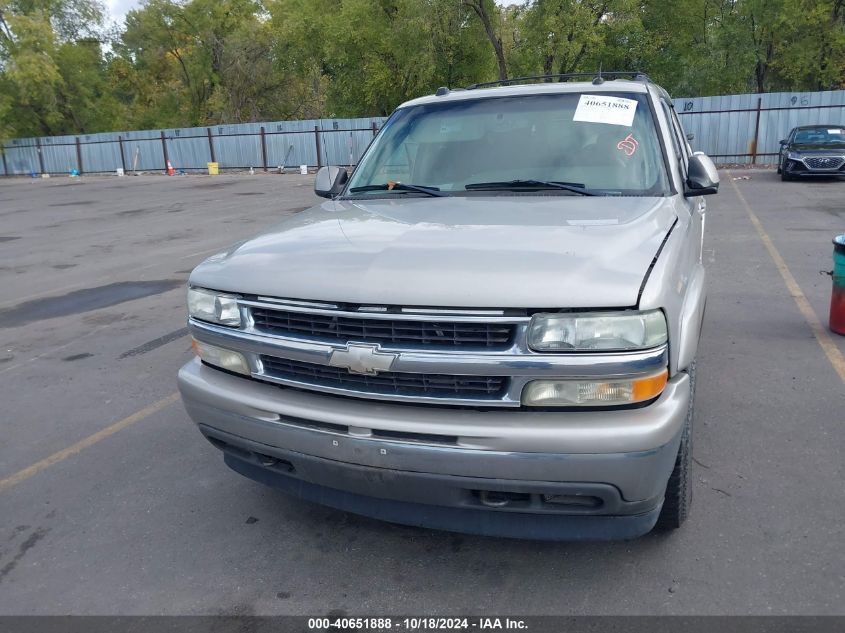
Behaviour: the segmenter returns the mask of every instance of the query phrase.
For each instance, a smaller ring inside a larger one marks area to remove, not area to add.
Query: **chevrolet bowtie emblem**
[[[388,371],[399,355],[378,351],[378,346],[349,343],[345,349],[337,349],[332,352],[329,361],[330,366],[348,369],[349,373],[375,375],[381,371]]]

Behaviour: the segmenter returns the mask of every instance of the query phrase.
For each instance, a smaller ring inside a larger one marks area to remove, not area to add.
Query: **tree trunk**
[[[484,0],[463,0],[465,5],[471,7],[481,21],[487,36],[494,50],[497,61],[500,81],[508,79],[507,68],[503,48],[502,40],[495,32],[490,13],[488,3]]]

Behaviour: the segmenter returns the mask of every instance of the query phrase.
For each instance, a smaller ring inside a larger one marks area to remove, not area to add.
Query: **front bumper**
[[[193,360],[180,369],[179,386],[186,409],[206,437],[224,451],[227,464],[242,474],[312,501],[389,521],[489,535],[563,539],[633,538],[649,531],[657,520],[665,487],[675,461],[689,398],[689,380],[685,373],[675,376],[655,403],[639,409],[573,412],[490,411],[390,404],[315,394],[266,384],[226,374]]]

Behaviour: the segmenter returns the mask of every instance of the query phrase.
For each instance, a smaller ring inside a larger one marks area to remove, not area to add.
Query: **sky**
[[[104,0],[111,18],[116,22],[122,22],[127,12],[140,4],[140,0]]]

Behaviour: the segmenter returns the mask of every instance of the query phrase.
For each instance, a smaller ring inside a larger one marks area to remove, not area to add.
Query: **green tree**
[[[490,64],[481,27],[472,17],[467,7],[453,0],[278,0],[268,6],[282,51],[279,55],[290,69],[296,69],[300,78],[314,84],[327,87],[323,104],[327,116],[387,115],[402,101],[431,92],[441,85],[459,86],[490,74]]]
[[[492,79],[496,76],[498,63],[491,57],[486,40],[487,36],[480,21],[473,19],[472,10],[464,5],[453,0],[431,0],[428,14],[432,22],[432,39],[435,82],[450,87],[459,87],[487,79]]]
[[[692,96],[753,91],[834,89],[845,87],[845,0],[611,0],[527,0],[504,6],[492,0],[147,0],[112,34],[103,27],[103,8],[98,0],[0,0],[0,137],[92,132],[110,129],[174,127],[275,119],[386,115],[400,103],[445,85],[452,87],[527,74],[550,74],[604,70],[644,70],[672,93]]]
[[[606,25],[612,3],[608,0],[537,0],[528,7],[525,16],[525,46],[533,70],[542,74],[559,74],[575,72],[580,66],[587,52],[591,49],[602,46],[605,37]]]
[[[141,9],[130,11],[126,18],[126,27],[118,49],[121,56],[131,61],[144,79],[155,87],[162,84],[172,86],[174,77],[181,81],[180,100],[177,118],[189,125],[201,125],[210,121],[209,101],[219,84],[227,38],[244,26],[244,22],[254,23],[257,6],[250,0],[192,0],[184,5],[168,0],[148,0]]]
[[[501,9],[491,0],[462,0],[462,4],[468,7],[474,12],[481,24],[494,53],[498,69],[498,79],[503,80],[509,77],[501,26],[497,26],[497,22],[501,24]]]
[[[14,2],[0,2],[0,115],[2,134],[21,136],[90,132],[110,129],[115,125],[118,107],[109,90],[101,47],[102,29],[102,6],[90,0],[30,0]]]
[[[784,17],[782,24],[787,33],[771,64],[780,79],[780,85],[792,90],[828,90],[845,88],[845,0],[802,0],[786,4],[783,9]]]

